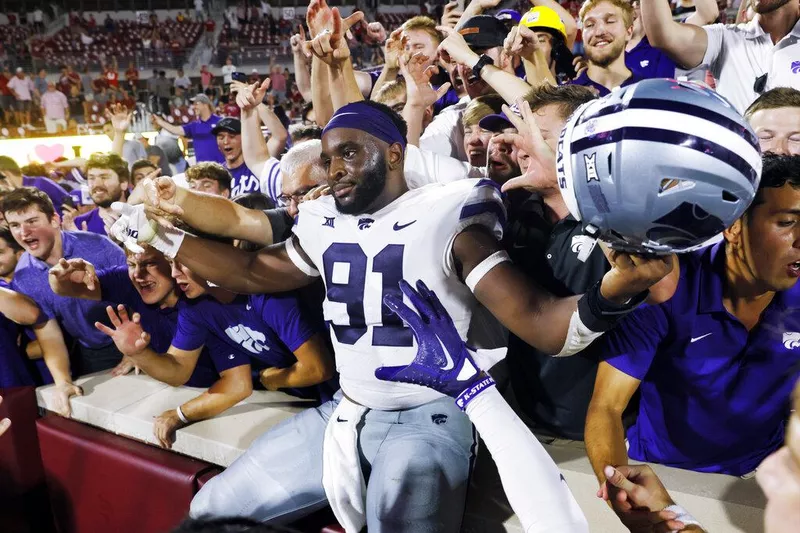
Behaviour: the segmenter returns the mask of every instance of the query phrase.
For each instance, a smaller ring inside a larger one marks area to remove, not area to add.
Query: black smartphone
[[[231,79],[235,81],[240,81],[238,82],[247,83],[248,81],[248,75],[242,72],[233,72],[231,75]]]

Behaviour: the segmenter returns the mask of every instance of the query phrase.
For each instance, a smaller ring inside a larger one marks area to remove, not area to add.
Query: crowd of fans
[[[271,61],[266,71],[241,72],[230,53],[217,75],[204,68],[199,81],[157,70],[145,83],[131,64],[121,80],[113,58],[98,79],[65,65],[57,83],[6,68],[0,79],[4,125],[38,128],[37,109],[48,132],[66,128],[75,116],[105,125],[112,151],[22,168],[9,156],[0,159],[0,387],[55,383],[54,411],[69,417],[78,376],[106,370],[120,376],[136,368],[165,383],[209,389],[160,415],[153,424],[156,442],[169,449],[179,428],[223,413],[257,388],[282,391],[320,403],[258,439],[238,461],[206,485],[192,502],[191,517],[241,516],[261,521],[286,519],[328,500],[345,529],[459,531],[473,449],[472,420],[496,461],[508,499],[527,531],[588,531],[586,520],[539,442],[583,441],[602,497],[630,531],[704,531],[703,526],[673,500],[650,468],[630,460],[743,477],[756,474],[770,501],[765,517],[767,533],[789,533],[800,523],[800,392],[792,393],[800,373],[800,149],[800,0],[763,0],[733,7],[710,0],[587,0],[582,3],[535,0],[521,8],[497,10],[500,0],[424,4],[422,13],[391,27],[358,11],[345,18],[322,0],[312,0],[300,28],[272,19],[268,6],[239,3],[226,12],[224,42],[277,43],[291,53],[294,73]],[[737,219],[726,224],[696,205],[684,204],[649,235],[650,245],[708,231],[714,238],[686,254],[653,256],[623,247],[631,241],[621,226],[608,234],[621,249],[594,245],[591,226],[563,189],[581,171],[599,210],[622,209],[599,190],[601,177],[620,172],[619,163],[644,175],[658,174],[658,197],[682,194],[735,170],[742,187],[706,195],[704,201],[736,204],[749,186],[753,192]],[[715,158],[716,164],[679,174],[696,159],[667,161],[657,172],[649,168],[654,142]],[[126,140],[139,104],[149,107],[157,140]],[[496,347],[507,347],[505,380],[478,359]],[[560,156],[611,143],[619,148],[606,159],[592,152],[565,163]],[[664,89],[696,95],[698,106],[669,98]],[[739,25],[715,23],[727,8],[738,9]],[[647,79],[679,79],[649,90]],[[346,456],[355,434],[361,456]],[[470,340],[478,351],[464,344],[471,315]]]

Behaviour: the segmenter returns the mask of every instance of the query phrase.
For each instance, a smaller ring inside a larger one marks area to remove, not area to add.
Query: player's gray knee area
[[[280,423],[254,441],[245,453],[223,472],[209,481],[193,499],[190,509],[190,517],[246,516],[256,520],[281,522],[300,517],[324,506],[326,501],[322,480],[322,446],[325,428],[335,405],[329,402],[315,409],[310,409]]]

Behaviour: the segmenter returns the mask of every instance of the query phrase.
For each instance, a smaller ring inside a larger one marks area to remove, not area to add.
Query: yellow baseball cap
[[[523,15],[519,26],[525,26],[532,29],[542,28],[551,29],[561,33],[565,40],[567,40],[566,29],[564,24],[556,12],[550,8],[542,6],[538,6],[531,9]]]

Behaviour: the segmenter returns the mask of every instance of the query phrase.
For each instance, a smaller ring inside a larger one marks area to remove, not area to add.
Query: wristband
[[[603,297],[600,290],[602,280],[600,280],[583,295],[578,302],[578,310],[581,321],[586,327],[595,332],[603,332],[612,328],[618,320],[625,316],[641,304],[649,294],[648,290],[643,291],[624,304],[616,304]]]
[[[491,376],[488,375],[476,382],[459,394],[459,395],[456,399],[456,405],[463,411],[465,411],[470,402],[482,392],[488,388],[495,386],[495,382]]]
[[[484,66],[489,65],[493,65],[494,63],[493,59],[486,54],[482,54],[479,58],[475,65],[471,69],[473,75],[477,78],[481,78],[481,72]]]
[[[190,423],[189,421],[183,413],[180,405],[176,409],[176,410],[178,417],[183,423],[188,425]]]
[[[686,509],[679,505],[674,504],[665,508],[664,511],[669,511],[675,514],[676,516],[674,520],[682,522],[685,526],[692,525],[696,525],[702,528],[702,524],[690,514]],[[675,530],[671,533],[677,533],[677,530]]]

